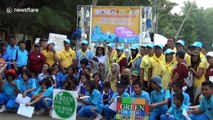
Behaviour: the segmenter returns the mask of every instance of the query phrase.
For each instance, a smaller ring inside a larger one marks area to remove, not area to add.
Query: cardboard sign
[[[76,91],[68,91],[64,90],[54,89],[53,94],[53,103],[52,108],[53,106],[52,117],[54,118],[61,119],[72,120],[76,120],[77,101],[76,98],[78,95]]]
[[[62,50],[64,48],[64,44],[63,41],[68,38],[67,37],[66,35],[57,34],[53,33],[49,33],[48,43],[49,42],[53,42],[55,45],[55,50],[58,51]]]
[[[123,119],[128,120],[148,120],[149,110],[149,101],[141,98],[117,98],[117,105],[116,120],[125,120]]]

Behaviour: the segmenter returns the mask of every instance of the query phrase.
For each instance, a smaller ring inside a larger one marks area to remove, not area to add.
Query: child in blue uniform
[[[103,86],[104,90],[103,90],[102,94],[104,105],[109,104],[109,102],[111,99],[113,95],[113,92],[110,86],[110,83],[108,82],[104,82]]]
[[[20,88],[18,80],[15,80],[17,76],[17,75],[14,69],[10,69],[6,71],[6,76],[5,74],[6,80],[4,80],[0,81],[0,105],[1,107],[0,112],[3,112],[5,109],[5,105],[6,107],[6,108],[10,110],[14,109],[18,109],[19,106],[16,102],[15,104],[15,100],[16,98],[18,93],[20,93]]]
[[[144,98],[144,99],[149,101],[150,103],[150,98],[148,93],[146,91],[142,90],[142,85],[140,81],[134,81],[132,84],[134,91],[130,96],[134,98]]]
[[[149,119],[150,120],[156,120],[158,116],[159,117],[161,116],[159,115],[165,114],[166,114],[166,113],[168,109],[168,105],[170,96],[170,92],[169,90],[165,90],[162,86],[162,81],[161,77],[157,76],[154,76],[152,79],[151,83],[151,87],[154,89],[151,93],[151,106],[150,104],[151,113]]]
[[[48,112],[49,112],[49,109],[50,111],[52,105],[53,91],[52,81],[53,81],[51,77],[46,77],[48,78],[43,79],[41,83],[41,87],[40,87],[37,89],[32,97],[32,101],[29,103],[25,105],[28,106],[35,105],[38,110],[41,110],[36,113],[37,114],[41,114],[45,112],[45,111]]]
[[[33,94],[36,89],[36,81],[30,77],[32,77],[32,76],[31,72],[28,70],[24,70],[26,71],[23,71],[22,75],[22,79],[19,80],[20,84],[20,92],[22,93],[23,97],[28,96],[28,97],[32,97]]]
[[[167,112],[166,115],[161,115],[161,120],[187,120],[183,114],[184,109],[186,112],[188,109],[188,107],[183,103],[184,101],[184,95],[181,93],[177,93],[175,94],[174,94],[173,98],[174,104],[172,104],[172,105]]]
[[[103,105],[104,106],[101,94],[96,88],[95,90],[95,83],[93,81],[89,80],[86,83],[86,88],[87,90],[86,95],[91,97],[88,98],[88,100],[84,100],[79,98],[77,98],[78,101],[84,104],[84,105],[78,112],[78,116],[83,117],[92,118],[96,118],[98,117],[99,119],[102,118],[101,113],[103,109]]]

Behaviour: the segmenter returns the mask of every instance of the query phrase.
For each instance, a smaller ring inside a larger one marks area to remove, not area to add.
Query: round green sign
[[[57,93],[54,99],[54,108],[55,112],[60,118],[67,119],[71,117],[72,117],[75,112],[76,108],[75,97],[74,99],[73,95],[68,92],[64,91],[60,91],[62,92]]]

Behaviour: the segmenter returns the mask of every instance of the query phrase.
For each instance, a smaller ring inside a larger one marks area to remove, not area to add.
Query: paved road
[[[18,115],[14,112],[2,112],[4,113],[0,113],[0,120],[57,120],[55,119],[54,119],[48,116],[44,115],[32,115],[34,116],[30,119],[31,118],[28,118]],[[77,120],[86,120],[88,119],[82,118],[77,118]]]

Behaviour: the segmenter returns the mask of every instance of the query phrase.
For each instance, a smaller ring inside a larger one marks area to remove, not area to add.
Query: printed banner
[[[140,24],[140,16],[141,12],[140,11],[140,7],[136,7],[116,6],[94,6],[92,9],[92,26],[91,41],[94,42],[105,42],[124,43],[137,43],[139,42]]]
[[[146,100],[141,98],[117,98],[117,105],[116,120],[148,120],[149,110],[149,101]]]

